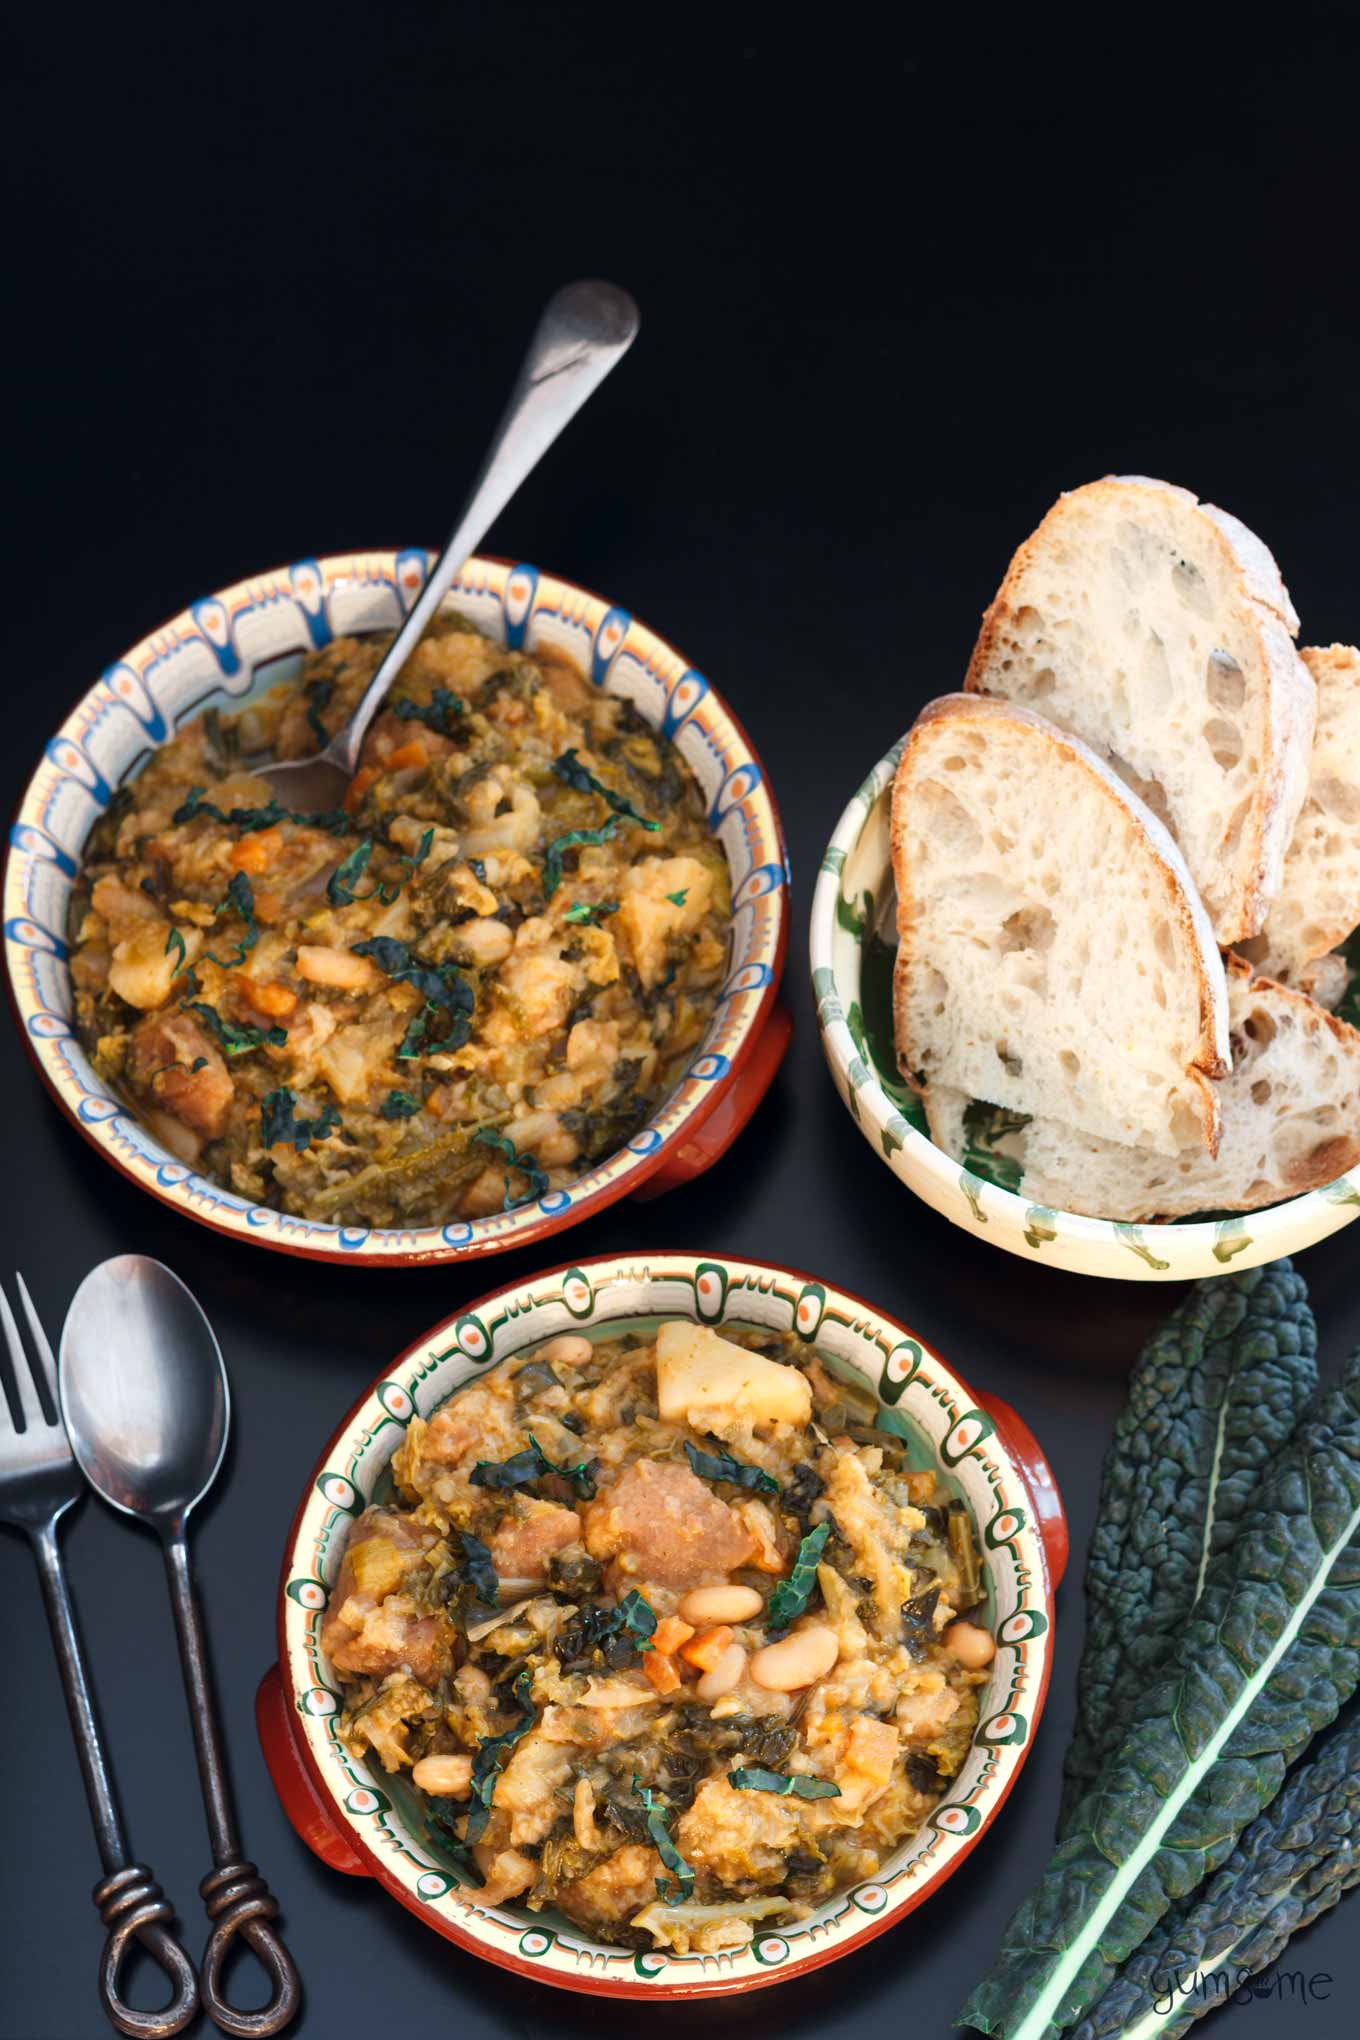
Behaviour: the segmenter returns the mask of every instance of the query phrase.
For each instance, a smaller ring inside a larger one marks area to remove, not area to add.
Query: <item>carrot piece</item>
[[[235,981],[237,987],[256,1010],[272,1018],[286,1019],[297,1009],[298,996],[282,983],[270,982],[258,983],[242,976]]]
[[[642,1662],[646,1677],[658,1693],[664,1695],[677,1690],[681,1682],[673,1656],[654,1648],[644,1652]]]
[[[264,871],[282,846],[283,838],[278,828],[268,828],[243,837],[234,845],[228,861],[235,870],[257,875]]]
[[[260,890],[254,894],[254,908],[257,921],[269,925],[282,918],[285,909],[283,897],[274,891]]]
[[[653,1649],[663,1652],[674,1652],[695,1635],[694,1626],[681,1620],[678,1616],[669,1616],[658,1622],[652,1638]]]
[[[730,1625],[720,1624],[701,1629],[689,1642],[682,1646],[679,1654],[689,1663],[702,1671],[711,1670],[733,1639],[733,1630]]]
[[[423,743],[417,739],[411,739],[404,743],[391,753],[387,761],[387,769],[393,771],[422,766],[428,763],[428,753]]]
[[[356,774],[345,796],[343,804],[346,811],[352,813],[356,811],[369,787],[382,776],[381,769],[371,766],[364,766]]]

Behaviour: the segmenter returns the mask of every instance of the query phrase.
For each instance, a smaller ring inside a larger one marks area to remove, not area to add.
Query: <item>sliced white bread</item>
[[[1164,827],[1087,745],[1028,710],[988,697],[955,693],[928,705],[908,736],[894,784],[891,830],[899,941],[894,980],[895,1042],[903,1075],[915,1085],[945,1084],[1024,1112],[1058,1117],[1092,1134],[1165,1153],[1217,1147],[1217,1102],[1211,1078],[1228,1068],[1227,994],[1223,968],[1208,921],[1181,856]]]
[[[993,1144],[993,1149],[1020,1164],[1020,1195],[1046,1207],[1130,1222],[1259,1208],[1333,1181],[1360,1160],[1360,1034],[1300,994],[1253,975],[1247,966],[1230,959],[1228,970],[1234,1069],[1219,1084],[1222,1129],[1218,1156],[1188,1152],[1173,1158],[1091,1137],[1053,1119],[1037,1117]],[[961,1162],[970,1144],[964,1118],[970,1100],[958,1090],[932,1086],[925,1099],[932,1140]]]
[[[1330,1006],[1345,988],[1345,964],[1329,955],[1360,922],[1360,650],[1335,643],[1327,648],[1305,648],[1300,655],[1317,684],[1317,719],[1307,791],[1286,856],[1282,882],[1261,934],[1238,947],[1261,973],[1308,992]]]
[[[1238,520],[1177,487],[1140,477],[1109,477],[1063,495],[1016,555],[983,622],[964,685],[1028,705],[1086,740],[1142,797],[1175,835],[1224,947],[1259,932],[1280,886],[1287,848],[1304,795],[1313,731],[1315,686],[1291,643],[1299,622],[1268,549]]]

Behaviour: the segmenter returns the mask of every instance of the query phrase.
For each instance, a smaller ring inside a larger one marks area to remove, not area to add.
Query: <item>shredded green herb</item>
[[[470,1531],[455,1531],[462,1547],[464,1575],[482,1604],[493,1610],[499,1608],[499,1580],[488,1546]]]
[[[840,1796],[840,1788],[832,1781],[804,1774],[784,1774],[756,1766],[736,1769],[728,1773],[728,1782],[734,1789],[763,1791],[810,1800]]]
[[[726,1452],[710,1452],[701,1450],[686,1439],[685,1449],[692,1471],[701,1478],[714,1481],[725,1481],[744,1489],[776,1495],[780,1492],[778,1481],[765,1470],[738,1460]]]
[[[253,1026],[237,1026],[224,1020],[216,1010],[205,1002],[195,1002],[187,1005],[186,1010],[197,1015],[208,1028],[225,1054],[231,1056],[243,1054],[263,1046],[286,1046],[288,1037],[285,1029],[277,1024],[263,1030]]]
[[[514,1747],[535,1723],[536,1715],[532,1700],[532,1674],[525,1668],[516,1680],[514,1690],[516,1700],[521,1710],[521,1719],[507,1730],[480,1742],[472,1764],[471,1791],[473,1805],[467,1819],[466,1838],[469,1843],[476,1841],[484,1831],[489,1820],[493,1795],[498,1777]]]
[[[768,1632],[772,1637],[786,1630],[806,1608],[816,1585],[816,1568],[831,1534],[832,1524],[829,1519],[803,1537],[791,1573],[777,1583],[767,1605]]]
[[[329,1103],[316,1118],[297,1118],[295,1094],[286,1087],[272,1090],[264,1096],[261,1106],[261,1136],[264,1146],[271,1147],[280,1143],[291,1143],[298,1152],[304,1151],[312,1142],[325,1139],[338,1128],[341,1122],[338,1107]]]
[[[329,733],[320,712],[330,701],[334,693],[335,683],[333,679],[321,678],[309,681],[303,691],[308,704],[306,714],[307,722],[317,739],[319,747],[324,748],[329,740]]]
[[[434,839],[434,828],[432,824],[424,832],[415,852],[409,856],[403,855],[401,862],[412,872],[425,861],[429,854]]]
[[[275,798],[258,807],[235,807],[226,811],[204,798],[205,788],[195,785],[172,817],[174,825],[182,825],[202,816],[236,827],[243,833],[259,832],[285,821],[339,835],[348,832],[352,826],[352,819],[341,809],[312,812],[297,811],[286,808]]]
[[[370,958],[387,977],[410,984],[425,997],[425,1006],[411,1018],[396,1058],[410,1060],[435,1048],[448,1051],[463,1046],[470,1037],[475,998],[472,987],[454,964],[428,965],[413,957],[407,945],[389,937],[374,937],[354,945],[353,953]]]
[[[683,1858],[668,1832],[669,1811],[649,1788],[641,1786],[635,1775],[633,1789],[647,1815],[647,1828],[653,1844],[666,1867],[674,1873],[674,1881],[658,1877],[655,1881],[658,1894],[667,1905],[680,1904],[692,1894],[697,1873]]]
[[[569,850],[576,847],[598,846],[610,840],[621,824],[619,816],[613,816],[599,828],[570,830],[558,837],[548,846],[543,867],[544,897],[548,900],[554,895],[564,876],[563,859]]]
[[[620,1601],[617,1612],[623,1626],[632,1635],[640,1650],[645,1651],[654,1647],[651,1641],[658,1623],[654,1610],[637,1589],[632,1589]]]
[[[594,924],[602,919],[619,911],[619,904],[613,901],[593,902],[574,901],[563,918],[567,923]]]
[[[597,1491],[595,1477],[600,1462],[594,1458],[567,1465],[553,1463],[532,1433],[530,1446],[501,1462],[478,1461],[469,1477],[471,1485],[498,1490],[517,1490],[533,1486],[546,1475],[554,1475],[567,1481],[580,1499],[593,1500]]]
[[[245,925],[235,954],[225,959],[218,957],[212,951],[205,952],[205,958],[223,968],[236,968],[258,941],[260,932],[256,922],[252,886],[245,872],[237,872],[229,883],[225,899],[215,909],[217,916],[231,911],[240,917]]]
[[[607,786],[581,762],[574,747],[568,749],[555,760],[552,768],[555,774],[576,791],[592,793],[602,798],[615,816],[622,820],[626,819],[652,832],[659,830],[660,824],[642,815],[628,799]]]
[[[548,1179],[546,1173],[531,1154],[520,1154],[508,1138],[489,1128],[483,1128],[473,1135],[470,1144],[490,1147],[500,1154],[512,1168],[525,1174],[529,1180],[529,1187],[517,1197],[513,1196],[508,1185],[502,1210],[508,1211],[542,1196],[548,1190]]]
[[[185,967],[187,959],[186,945],[178,928],[172,926],[166,941],[163,953],[168,954],[174,953],[176,957],[175,975],[179,974]]]
[[[382,1117],[390,1121],[395,1121],[409,1118],[419,1113],[422,1108],[420,1101],[407,1092],[395,1089],[390,1091],[379,1109]]]
[[[453,735],[452,722],[465,713],[465,702],[445,687],[435,687],[430,703],[424,704],[408,699],[390,703],[393,712],[400,720],[419,722],[437,734],[448,736]]]
[[[685,904],[688,896],[688,888],[681,888],[675,892],[667,894],[664,897],[678,908],[682,908]]]
[[[356,902],[376,898],[384,905],[391,904],[397,896],[400,887],[388,888],[379,880],[369,892],[360,893],[355,889],[365,875],[374,847],[373,840],[365,838],[344,858],[327,883],[327,896],[333,906],[343,907]]]

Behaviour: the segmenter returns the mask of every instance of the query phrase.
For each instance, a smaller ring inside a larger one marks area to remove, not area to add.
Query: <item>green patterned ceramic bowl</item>
[[[891,984],[895,945],[895,894],[888,837],[891,789],[902,746],[900,742],[874,768],[840,818],[822,862],[811,914],[810,955],[821,1041],[837,1087],[866,1140],[910,1190],[954,1223],[1011,1253],[1075,1272],[1122,1279],[1179,1281],[1244,1268],[1296,1253],[1350,1223],[1360,1212],[1360,1169],[1322,1188],[1253,1212],[1162,1224],[1125,1224],[1052,1209],[1026,1199],[1019,1169],[979,1150],[962,1166],[931,1143],[920,1103],[898,1075],[893,1048]],[[989,1170],[1012,1179],[1014,1189],[989,1178]]]
[[[1016,1413],[996,1397],[971,1389],[901,1324],[827,1284],[766,1264],[666,1252],[602,1259],[549,1271],[484,1297],[432,1328],[381,1375],[332,1436],[304,1489],[290,1534],[278,1601],[279,1660],[261,1686],[256,1715],[270,1771],[292,1824],[317,1855],[337,1872],[372,1878],[438,1935],[527,1978],[601,1996],[676,1998],[745,1991],[804,1975],[896,1925],[959,1868],[999,1811],[1032,1746],[1052,1663],[1054,1596],[1069,1550],[1062,1504],[1042,1452]],[[872,1878],[840,1892],[795,1925],[760,1931],[747,1947],[684,1955],[603,1945],[557,1913],[481,1904],[478,1890],[426,1824],[410,1788],[356,1760],[337,1735],[338,1682],[320,1644],[323,1617],[353,1517],[389,1492],[388,1464],[415,1413],[428,1418],[446,1398],[517,1352],[566,1330],[597,1338],[652,1331],[669,1317],[792,1332],[815,1349],[828,1370],[873,1391],[881,1406],[880,1423],[906,1441],[912,1466],[935,1469],[968,1507],[978,1528],[988,1615],[999,1642],[972,1747],[923,1828],[896,1850]]]

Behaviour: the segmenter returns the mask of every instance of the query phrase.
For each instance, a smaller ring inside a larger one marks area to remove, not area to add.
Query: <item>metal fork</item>
[[[146,2040],[166,2040],[186,2027],[198,2012],[198,1979],[190,1959],[167,1928],[174,1911],[146,1866],[132,1861],[103,1752],[57,1534],[59,1520],[85,1487],[58,1416],[47,1416],[37,1388],[41,1379],[53,1413],[59,1409],[54,1357],[21,1274],[15,1276],[35,1355],[30,1365],[9,1301],[0,1287],[0,1322],[12,1365],[23,1430],[13,1428],[5,1395],[0,1387],[0,1519],[25,1532],[33,1548],[104,1874],[92,1893],[108,1933],[99,1967],[99,1996],[108,2018],[120,2032]],[[145,2013],[125,2004],[119,1994],[119,1974],[134,1938],[164,1971],[174,1988],[173,2000],[163,2010]]]

